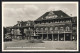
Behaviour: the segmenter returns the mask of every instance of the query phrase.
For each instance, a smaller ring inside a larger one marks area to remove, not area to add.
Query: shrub
[[[44,42],[40,39],[32,39],[34,40],[30,40],[27,42],[34,43],[42,43]]]

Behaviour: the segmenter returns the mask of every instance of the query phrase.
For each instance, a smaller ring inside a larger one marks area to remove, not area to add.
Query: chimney
[[[18,25],[20,22],[21,21],[17,21]]]

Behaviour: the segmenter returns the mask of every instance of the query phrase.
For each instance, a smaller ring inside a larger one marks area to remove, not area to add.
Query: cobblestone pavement
[[[76,50],[77,48],[77,42],[75,41],[42,41],[45,43],[28,43],[27,40],[15,40],[8,42],[4,42],[4,50]]]

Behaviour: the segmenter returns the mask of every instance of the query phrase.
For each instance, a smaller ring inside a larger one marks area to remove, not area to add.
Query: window
[[[24,33],[26,34],[27,30],[28,29],[24,29]]]
[[[25,25],[28,26],[28,24]]]
[[[52,16],[47,17],[50,18],[52,18]]]
[[[63,17],[63,15],[60,16]]]
[[[30,23],[27,24],[30,26]]]
[[[66,22],[71,22],[71,20],[66,20]]]
[[[22,26],[20,25],[22,24],[18,24],[18,27]]]
[[[29,29],[30,31],[30,26]]]
[[[58,30],[58,27],[55,27],[55,30]]]
[[[43,28],[40,29],[43,30]]]
[[[36,31],[38,31],[38,28],[36,28]]]
[[[62,22],[61,20],[60,22]]]
[[[53,11],[50,11],[49,15],[54,15]]]
[[[49,23],[54,23],[52,21]]]
[[[56,18],[59,16],[55,15],[53,16]]]
[[[54,22],[57,23],[58,23],[58,19],[57,21]]]
[[[71,22],[71,20],[68,21]]]
[[[42,24],[44,24],[43,22]]]
[[[32,31],[33,31],[33,29],[29,29]]]
[[[41,31],[43,31],[43,28],[41,28]]]
[[[50,27],[50,31],[54,30],[52,29],[54,28]]]
[[[20,31],[21,33],[20,29],[17,29],[17,35],[21,35],[21,34]]]
[[[46,16],[46,19],[50,18],[48,17],[50,16]]]
[[[65,29],[62,27],[60,27],[60,30],[63,31]]]
[[[73,27],[73,30],[76,30],[76,27]]]
[[[68,25],[66,28],[66,31],[70,31],[70,27]]]
[[[45,28],[45,30],[48,30],[48,28]]]

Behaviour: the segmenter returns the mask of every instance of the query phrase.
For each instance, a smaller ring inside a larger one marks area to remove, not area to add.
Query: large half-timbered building
[[[59,40],[65,41],[65,40],[74,40],[74,39],[77,39],[75,38],[76,37],[76,33],[75,33],[75,35],[73,35],[73,27],[76,28],[77,25],[76,25],[76,22],[75,25],[73,23],[74,18],[76,19],[76,17],[71,17],[69,16],[65,13],[63,11],[59,10],[58,11],[50,11],[50,12],[47,12],[40,17],[38,19],[34,21],[35,22],[34,28],[35,28],[35,31],[36,31],[36,35],[38,35],[38,37],[40,39],[42,38],[43,40],[55,40],[55,41],[59,41]],[[76,30],[77,30],[77,29]],[[76,32],[76,31],[75,32]]]

